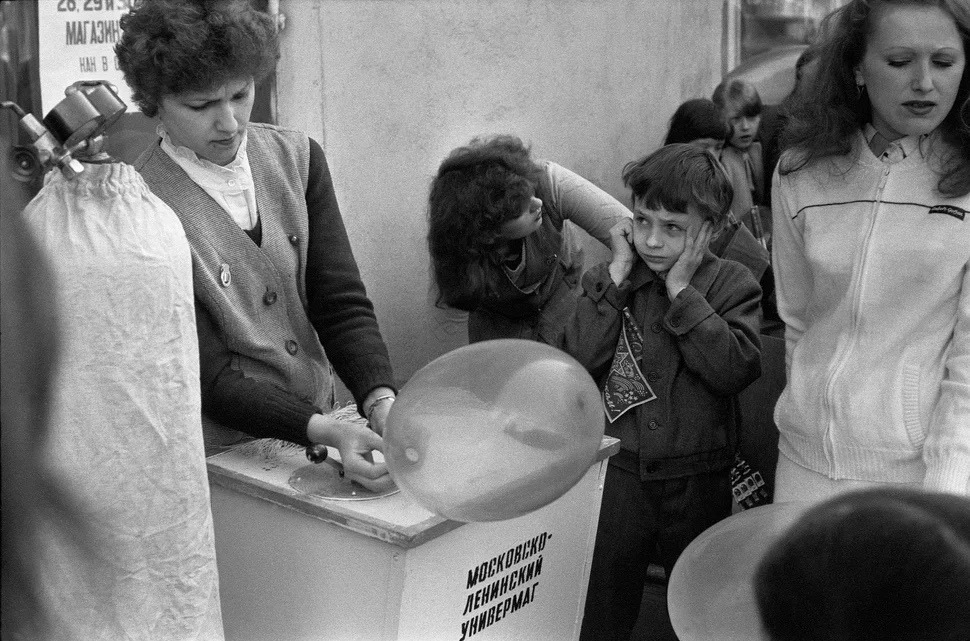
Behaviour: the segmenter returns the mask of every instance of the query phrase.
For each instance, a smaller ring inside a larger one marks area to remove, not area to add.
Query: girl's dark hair
[[[714,154],[702,148],[686,143],[669,144],[640,159],[626,164],[622,172],[623,183],[631,189],[633,207],[639,200],[650,209],[664,209],[671,212],[687,213],[690,205],[695,206],[703,218],[710,220],[718,230],[730,208],[734,193],[731,182],[723,167]]]
[[[795,79],[796,85],[805,80],[804,75],[804,68],[819,57],[820,52],[817,44],[812,43],[803,50],[796,60],[795,65]]]
[[[275,22],[269,15],[253,8],[247,0],[139,0],[131,11],[121,18],[122,37],[114,49],[126,81],[133,90],[133,98],[146,116],[153,117],[157,114],[159,101],[163,96],[191,91],[205,90],[235,79],[251,76],[258,82],[274,69],[278,56],[278,42]]]
[[[441,164],[430,188],[428,242],[433,274],[438,290],[436,305],[468,310],[476,308],[488,290],[488,264],[504,223],[519,216],[539,189],[542,168],[531,160],[530,151],[519,138],[509,135],[498,135],[493,137],[473,139],[468,145],[454,149]]]
[[[736,110],[739,115],[749,117],[760,116],[763,106],[759,93],[754,85],[740,78],[730,78],[721,82],[715,89],[712,95],[712,100],[725,114],[729,110]]]
[[[954,641],[968,639],[970,620],[970,499],[961,496],[901,488],[879,488],[846,493],[807,511],[764,555],[753,577],[756,600],[763,625],[772,641],[849,641],[875,639]]]
[[[700,139],[707,138],[724,141],[729,137],[730,127],[725,119],[721,110],[712,100],[700,98],[685,101],[676,109],[670,120],[668,131],[664,144],[685,143]]]
[[[783,148],[794,147],[796,152],[783,157],[779,171],[784,175],[797,170],[814,161],[833,156],[846,156],[859,151],[853,143],[859,129],[871,120],[871,105],[867,92],[858,92],[854,71],[864,56],[875,13],[885,5],[904,4],[938,7],[953,17],[966,54],[970,54],[970,5],[964,0],[853,0],[828,16],[822,22],[817,71],[812,77],[807,92],[814,99],[793,104],[788,125],[783,134]],[[949,142],[950,152],[943,162],[937,189],[942,195],[954,197],[970,193],[970,64],[966,64],[953,107],[938,128],[944,141]]]

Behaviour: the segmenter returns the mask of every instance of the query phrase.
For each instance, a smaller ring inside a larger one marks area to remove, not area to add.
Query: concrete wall
[[[337,195],[360,266],[401,382],[432,359],[467,342],[462,314],[435,309],[430,297],[426,243],[426,200],[429,182],[442,158],[453,148],[480,134],[514,133],[533,146],[534,156],[552,159],[593,181],[625,203],[629,199],[619,176],[623,164],[659,146],[672,111],[683,99],[708,95],[721,76],[723,0],[311,0],[280,0],[280,10],[286,18],[278,77],[278,116],[281,125],[302,129],[322,144],[330,162]]]

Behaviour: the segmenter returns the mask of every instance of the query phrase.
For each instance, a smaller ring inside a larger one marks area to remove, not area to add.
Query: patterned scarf
[[[612,423],[632,408],[657,398],[647,381],[638,364],[641,359],[643,350],[643,339],[636,322],[628,308],[623,308],[622,329],[608,376],[603,389],[604,406],[608,420]]]

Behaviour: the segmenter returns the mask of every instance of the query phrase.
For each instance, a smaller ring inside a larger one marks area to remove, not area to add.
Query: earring
[[[857,98],[861,99],[863,95],[866,90],[866,87],[864,82],[857,82],[856,84],[857,94]]]

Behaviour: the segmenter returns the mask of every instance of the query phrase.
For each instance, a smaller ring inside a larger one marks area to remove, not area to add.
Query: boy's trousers
[[[637,622],[649,564],[653,561],[662,565],[668,578],[678,557],[690,542],[707,528],[731,514],[733,500],[728,470],[671,479],[643,481],[633,473],[609,464],[606,476],[580,641],[628,640]]]

